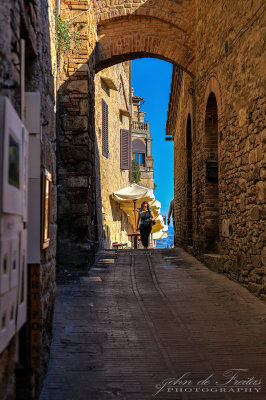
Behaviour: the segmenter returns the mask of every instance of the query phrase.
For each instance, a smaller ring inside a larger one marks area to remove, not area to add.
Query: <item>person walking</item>
[[[149,245],[149,236],[151,232],[153,226],[155,222],[155,217],[152,211],[151,209],[150,211],[149,205],[147,201],[145,201],[141,204],[141,208],[138,214],[138,218],[137,225],[139,228],[141,237],[141,241],[145,249],[147,249]]]
[[[175,232],[175,224],[174,209],[174,200],[172,200],[171,199],[170,204],[168,215],[167,224],[170,225],[170,218],[172,214],[173,225],[174,229]]]
[[[170,201],[170,205],[168,215],[167,224],[170,225],[170,220],[172,214],[172,218],[174,230],[174,248],[176,245],[175,228],[175,224],[174,207],[174,199]]]

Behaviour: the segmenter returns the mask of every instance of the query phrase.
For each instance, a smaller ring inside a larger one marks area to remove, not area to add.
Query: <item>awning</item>
[[[125,204],[131,202],[129,201],[137,200],[137,207],[141,207],[140,206],[143,201],[146,201],[150,202],[151,200],[155,200],[155,196],[154,195],[153,190],[146,187],[141,186],[137,184],[132,184],[129,186],[124,188],[117,191],[113,193],[113,198],[121,204]]]
[[[135,184],[131,184],[130,186],[124,188],[117,191],[113,193],[113,199],[120,204],[120,208],[126,212],[129,218],[129,222],[134,226],[136,225],[137,215],[137,209],[140,208],[143,201],[151,202],[151,201],[155,200],[154,194],[152,189]]]
[[[143,201],[147,201],[156,219],[156,223],[152,229],[152,233],[158,232],[162,230],[166,231],[168,230],[168,226],[164,224],[163,218],[160,214],[161,203],[156,200],[152,189],[135,184],[131,184],[130,186],[124,188],[117,191],[113,193],[113,199],[119,203],[121,209],[127,213],[129,222],[133,226],[135,227],[135,222],[137,218],[138,208],[139,210]]]

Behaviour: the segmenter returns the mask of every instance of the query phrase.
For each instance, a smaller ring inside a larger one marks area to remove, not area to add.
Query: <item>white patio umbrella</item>
[[[124,210],[128,215],[130,219],[134,218],[135,230],[137,229],[137,215],[136,217],[137,210],[141,205],[143,201],[148,201],[149,203],[155,199],[155,197],[152,189],[147,188],[136,184],[132,184],[129,186],[124,188],[117,191],[113,193],[113,199],[120,204],[120,208]]]

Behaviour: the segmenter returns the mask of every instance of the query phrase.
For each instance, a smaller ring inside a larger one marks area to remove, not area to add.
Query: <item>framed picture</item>
[[[46,249],[49,246],[50,242],[49,221],[50,217],[50,213],[51,191],[51,185],[52,177],[50,172],[45,169],[43,169],[42,180],[42,249]]]
[[[23,179],[23,145],[22,124],[20,119],[10,101],[6,97],[0,96],[0,117],[1,125],[0,129],[3,134],[1,137],[0,149],[3,162],[0,181],[2,181],[1,193],[2,213],[22,215]]]

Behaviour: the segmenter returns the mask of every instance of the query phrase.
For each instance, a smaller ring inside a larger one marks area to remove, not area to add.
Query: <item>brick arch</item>
[[[205,94],[203,108],[203,113],[202,115],[204,116],[203,121],[205,121],[205,116],[207,104],[209,97],[210,93],[214,93],[216,99],[217,105],[217,109],[218,121],[222,118],[223,114],[223,110],[222,93],[220,84],[218,79],[215,73],[213,72],[210,76],[205,90]]]
[[[137,15],[148,16],[162,19],[176,25],[178,25],[185,31],[189,26],[194,24],[195,12],[195,0],[120,0],[118,4],[111,0],[112,4],[107,4],[107,0],[98,0],[97,5],[98,22],[103,23],[108,22],[113,19],[131,15]]]
[[[191,138],[192,144],[195,139],[194,119],[193,104],[193,99],[191,95],[189,94],[187,94],[186,113],[186,118],[183,119],[183,124],[184,128],[183,132],[187,133],[187,123],[189,116],[191,120]],[[186,145],[187,143],[187,138],[186,140]]]
[[[193,74],[194,70],[195,33],[194,30],[195,23],[194,0],[140,0],[136,2],[125,1],[118,5],[112,5],[106,6],[107,2],[103,1],[99,3],[99,13],[98,38],[96,56],[96,71],[100,70],[120,62],[136,58],[151,57],[159,58],[173,63],[180,66],[188,73]]]

